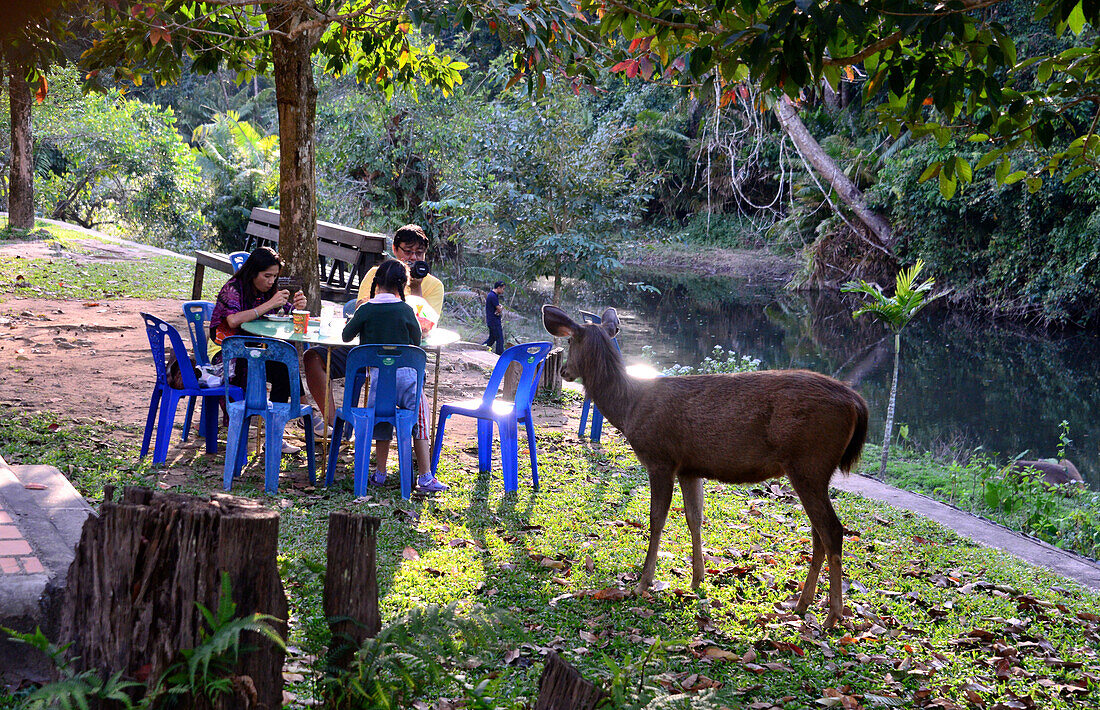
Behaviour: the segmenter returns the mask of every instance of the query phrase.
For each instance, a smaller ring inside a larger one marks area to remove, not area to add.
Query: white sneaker
[[[284,442],[282,445],[281,453],[285,455],[286,454],[296,454],[301,450],[300,447]]]

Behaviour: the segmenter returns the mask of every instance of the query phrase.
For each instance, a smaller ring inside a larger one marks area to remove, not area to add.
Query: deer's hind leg
[[[653,465],[647,462],[646,467],[648,472],[650,485],[650,519],[648,549],[642,572],[636,587],[636,594],[644,592],[651,586],[654,576],[660,539],[670,506],[675,476],[677,468],[669,465]]]
[[[689,476],[681,474],[679,478],[684,504],[685,515],[692,541],[692,588],[697,589],[701,584],[704,578],[704,563],[702,550],[701,529],[703,518],[704,496],[703,479],[695,476]]]
[[[813,532],[813,554],[805,585],[795,609],[797,613],[803,612],[812,602],[822,561],[827,561],[829,566],[829,612],[824,625],[828,629],[843,617],[842,558],[843,528],[828,497],[828,481],[832,471],[822,474],[808,467],[809,476],[802,473],[789,472],[789,477],[810,521]]]

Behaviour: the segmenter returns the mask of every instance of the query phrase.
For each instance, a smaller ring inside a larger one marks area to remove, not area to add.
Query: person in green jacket
[[[358,337],[360,344],[390,344],[419,346],[421,342],[421,328],[413,308],[405,302],[405,288],[409,280],[408,267],[402,261],[388,260],[378,266],[371,284],[369,300],[359,306],[341,333],[345,343]],[[413,434],[415,440],[428,440],[427,406],[416,400],[416,372],[410,368],[399,368],[397,378],[397,407],[405,409],[418,409],[420,413]],[[382,486],[386,479],[386,468],[393,428],[388,424],[382,423],[375,426],[376,461],[375,468],[368,481],[368,485]],[[417,482],[417,491],[423,493],[439,492],[449,488],[431,475],[429,456],[420,454],[429,450],[425,447],[417,447],[417,464],[420,472]],[[376,371],[372,371],[367,406],[373,406],[377,380]]]

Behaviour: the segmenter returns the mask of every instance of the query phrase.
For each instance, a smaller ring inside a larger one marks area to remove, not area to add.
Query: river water
[[[1071,442],[1065,452],[1093,488],[1100,490],[1100,336],[1081,334],[1052,338],[1016,331],[950,312],[936,303],[919,314],[903,331],[895,430],[906,424],[910,441],[923,450],[973,449],[980,446],[1005,461],[1025,451],[1030,459],[1056,456],[1061,422],[1067,420]],[[893,335],[868,315],[855,322],[850,314],[858,302],[853,295],[813,292],[800,293],[719,277],[666,277],[640,273],[626,278],[654,285],[660,293],[648,293],[629,288],[612,291],[566,291],[563,307],[575,316],[578,308],[594,311],[616,306],[623,330],[618,339],[628,363],[697,365],[717,345],[760,359],[762,368],[806,368],[848,381],[868,400],[871,416],[870,441],[881,442],[893,363]],[[506,330],[518,331],[522,337],[539,337],[538,305],[547,299],[544,293],[514,296],[516,310],[532,317],[524,323],[506,323]]]

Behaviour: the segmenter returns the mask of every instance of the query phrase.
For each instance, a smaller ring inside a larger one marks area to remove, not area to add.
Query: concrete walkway
[[[0,457],[0,625],[29,633],[39,626],[50,635],[57,631],[52,626],[58,616],[56,607],[85,521],[93,511],[57,468],[47,466],[10,466]],[[33,653],[23,644],[0,638],[0,683],[17,683],[24,679],[45,680],[49,669],[48,660]]]
[[[1095,591],[1100,591],[1100,563],[1096,562],[1011,530],[1000,525],[919,494],[895,488],[869,477],[855,474],[847,475],[837,474],[830,484],[837,489],[857,494],[865,498],[879,500],[899,509],[909,510],[934,521],[980,544],[1000,550],[1028,562],[1048,569],[1068,579],[1074,580]]]

